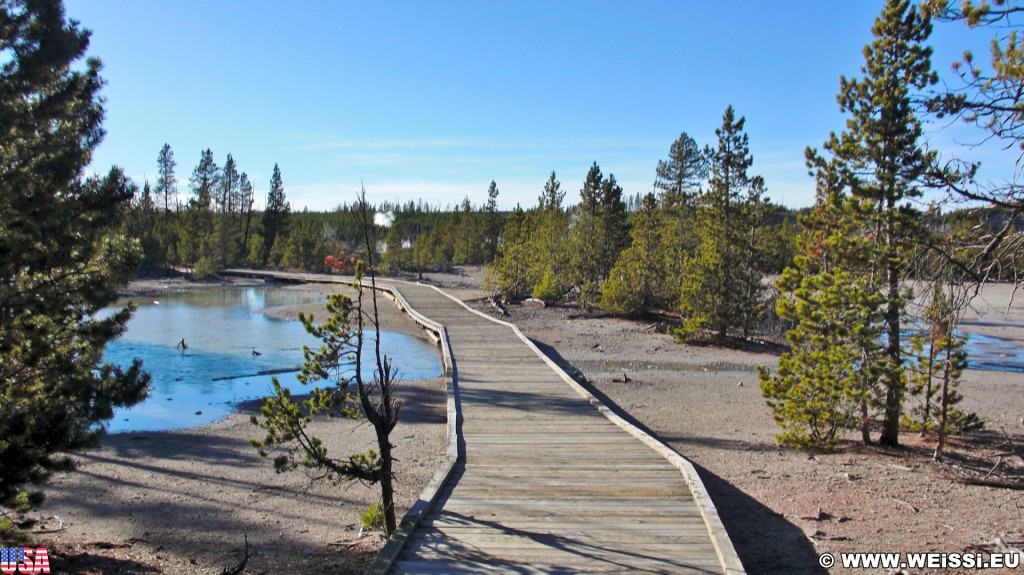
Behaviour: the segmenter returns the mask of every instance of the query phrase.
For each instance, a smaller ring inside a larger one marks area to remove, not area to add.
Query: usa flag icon
[[[19,547],[21,548],[0,548],[0,571],[3,575],[24,574],[50,574],[50,570],[48,558],[48,550],[44,548]]]

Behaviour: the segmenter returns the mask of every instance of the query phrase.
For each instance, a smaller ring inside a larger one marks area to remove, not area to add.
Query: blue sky
[[[765,177],[770,198],[792,207],[811,205],[814,191],[802,160],[805,146],[818,146],[844,122],[835,100],[840,75],[856,76],[881,2],[853,1],[590,2],[332,1],[66,0],[67,15],[93,31],[90,53],[104,61],[107,137],[92,160],[94,172],[119,164],[136,180],[155,180],[157,152],[166,141],[174,149],[180,193],[187,197],[187,180],[203,149],[210,147],[221,165],[229,151],[254,183],[261,207],[274,163],[279,163],[292,209],[324,210],[354,200],[362,182],[372,200],[422,200],[441,206],[457,204],[464,196],[482,204],[490,181],[497,181],[501,206],[532,206],[551,170],[556,171],[569,200],[575,202],[588,167],[595,161],[630,194],[650,192],[656,165],[682,131],[702,144],[714,144],[714,131],[729,103],[746,119],[755,172]],[[944,73],[965,47],[984,48],[985,37],[955,24],[936,24],[934,68]],[[975,138],[964,128],[941,131],[930,127],[937,148],[954,151],[953,139]],[[998,172],[1012,173],[1012,163],[997,155],[984,161]]]

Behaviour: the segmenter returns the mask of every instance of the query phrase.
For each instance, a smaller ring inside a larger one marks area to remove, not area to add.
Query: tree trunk
[[[385,517],[385,533],[388,538],[395,532],[397,525],[394,497],[392,462],[392,446],[389,441],[390,432],[383,428],[377,428],[377,438],[381,461],[381,478],[380,482],[382,499]]]
[[[937,433],[937,443],[933,458],[937,461],[941,461],[943,455],[945,442],[948,408],[949,386],[951,366],[952,345],[947,345],[943,370],[941,405],[940,411],[939,426]],[[951,328],[949,337],[952,337]]]
[[[886,389],[885,414],[880,445],[891,447],[899,447],[899,427],[902,401],[904,394],[902,372],[903,371],[900,334],[900,320],[901,310],[899,290],[898,248],[897,244],[898,240],[895,228],[896,209],[893,197],[891,193],[886,200],[886,242],[885,265],[887,285],[885,321],[888,338],[888,344],[886,350],[887,364],[884,376]]]
[[[930,328],[929,344],[926,385],[924,393],[924,405],[921,423],[920,437],[926,437],[928,423],[931,415],[931,398],[933,394],[933,381],[936,358],[935,349],[936,344],[935,327]]]
[[[861,426],[862,442],[866,445],[871,445],[870,428],[870,420],[867,402],[865,399],[860,402],[861,412]]]

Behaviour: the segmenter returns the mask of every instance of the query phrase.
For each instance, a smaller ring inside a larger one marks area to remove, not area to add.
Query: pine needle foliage
[[[622,252],[602,290],[601,308],[612,313],[635,316],[665,305],[673,295],[666,293],[662,254],[663,244],[662,233],[664,228],[661,211],[653,194],[649,194],[643,199],[640,209],[634,214],[630,246]]]
[[[764,190],[753,187],[762,180],[747,173],[753,162],[749,149],[749,139],[744,130],[745,119],[737,116],[730,105],[724,113],[721,127],[716,130],[718,146],[706,149],[711,175],[708,189],[698,196],[694,229],[697,240],[693,253],[684,259],[680,284],[679,305],[682,320],[676,336],[685,340],[710,339],[720,343],[728,339],[730,331],[744,326],[745,319],[757,314],[755,310],[760,301],[758,267],[747,265],[750,247],[745,236],[756,213],[751,204],[752,196]]]
[[[356,264],[355,300],[343,294],[331,294],[327,302],[328,319],[317,325],[312,315],[300,314],[305,330],[322,341],[318,349],[304,348],[305,361],[299,377],[303,384],[325,381],[326,387],[314,387],[307,399],[298,400],[274,378],[271,396],[265,399],[259,416],[252,416],[251,422],[265,431],[264,438],[250,440],[262,458],[274,455],[274,467],[278,473],[303,468],[315,479],[335,482],[360,481],[381,485],[385,531],[390,536],[396,526],[390,434],[398,423],[399,405],[394,395],[398,383],[396,371],[390,359],[381,352],[379,337],[366,338],[365,328],[367,323],[379,332],[379,326],[372,247],[376,245],[370,212],[363,192],[358,209],[364,231],[364,246],[368,260]],[[309,426],[317,417],[365,418],[373,425],[377,438],[377,449],[339,457],[331,454],[323,439],[310,433]],[[370,375],[363,367],[363,356],[370,354],[374,367]]]

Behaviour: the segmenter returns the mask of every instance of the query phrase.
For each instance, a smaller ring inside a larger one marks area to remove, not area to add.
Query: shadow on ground
[[[719,573],[718,569],[683,559],[666,561],[664,557],[644,550],[624,551],[614,542],[570,531],[557,533],[546,527],[532,529],[512,526],[493,519],[467,515],[449,509],[426,516],[425,521],[433,525],[442,524],[442,528],[421,527],[409,539],[398,561],[407,572],[438,573],[455,572],[469,574],[501,573],[511,575],[568,575],[582,572],[581,565],[587,565],[601,573],[632,573],[654,575],[681,573],[696,575],[711,575]],[[450,536],[447,532],[473,532],[481,530],[516,541],[512,552],[534,557],[530,561],[512,560],[491,553],[481,547]],[[465,465],[458,465],[437,504],[441,509],[452,496],[465,472]]]

